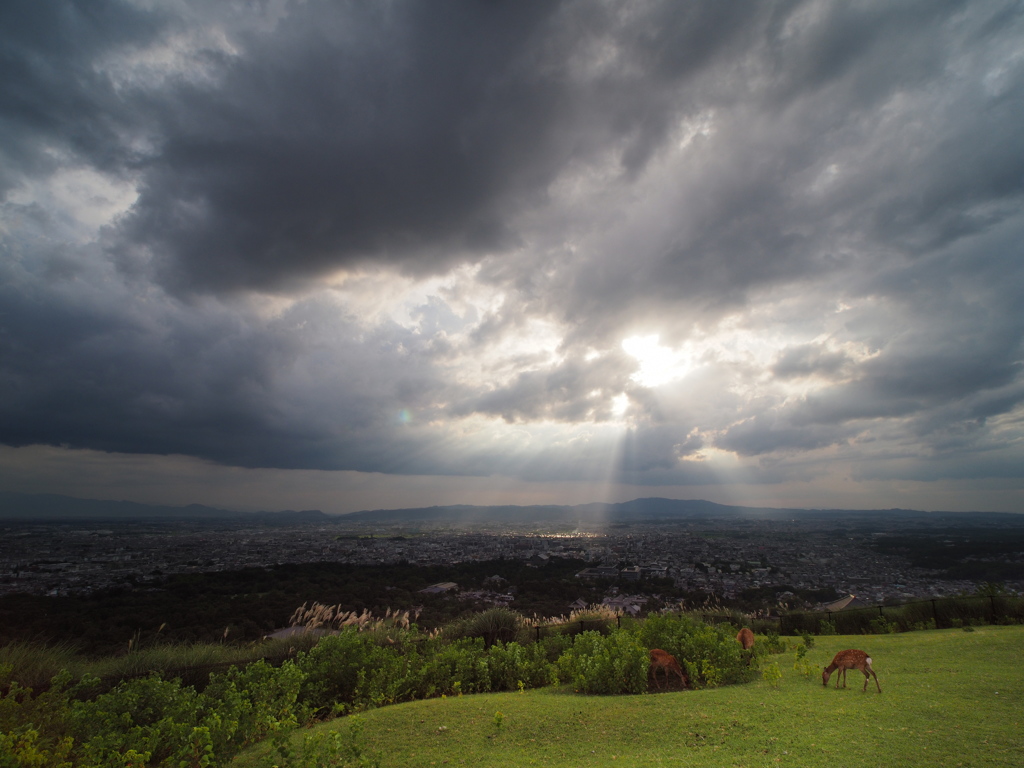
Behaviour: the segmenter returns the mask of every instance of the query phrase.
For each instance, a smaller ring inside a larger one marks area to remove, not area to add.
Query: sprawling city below
[[[670,577],[678,587],[729,598],[756,587],[775,598],[789,590],[834,590],[841,595],[853,594],[868,604],[971,592],[978,588],[980,579],[954,578],[936,568],[914,567],[909,552],[879,545],[908,535],[948,548],[971,537],[951,532],[949,520],[834,514],[798,519],[702,519],[595,525],[484,523],[457,527],[441,521],[372,521],[330,517],[289,520],[141,520],[54,522],[0,522],[0,594],[74,595],[117,587],[141,588],[171,574],[233,570],[285,563],[336,562],[367,565],[401,563],[429,565],[514,558],[540,563],[556,557],[581,560],[579,579],[606,578],[621,584],[647,576]],[[1024,551],[1008,551],[993,557],[1013,575],[1024,565]],[[999,522],[985,521],[964,529],[998,534]],[[1017,538],[1024,529],[1013,515],[1008,530]],[[1024,580],[1006,579],[1006,589],[1024,590]]]

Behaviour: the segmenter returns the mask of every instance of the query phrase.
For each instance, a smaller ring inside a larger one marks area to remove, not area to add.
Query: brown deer
[[[842,676],[844,689],[846,685],[846,670],[851,669],[860,670],[865,675],[864,692],[869,680],[873,675],[879,693],[881,693],[880,685],[876,674],[871,666],[872,660],[866,653],[860,650],[850,649],[838,652],[829,666],[825,667],[822,675],[823,685],[827,686],[832,673],[836,671],[836,688],[839,688],[840,675]]]
[[[751,650],[755,643],[755,637],[752,631],[748,628],[744,627],[738,633],[736,637],[737,641],[745,651]]]
[[[663,650],[659,649],[651,649],[650,653],[651,665],[650,669],[656,685],[660,688],[657,675],[659,669],[664,670],[666,682],[667,683],[670,671],[678,675],[684,688],[688,686],[688,680],[680,665],[674,656]]]

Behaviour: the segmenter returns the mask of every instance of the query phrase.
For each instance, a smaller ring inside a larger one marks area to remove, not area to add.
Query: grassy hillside
[[[765,659],[764,666],[776,664],[782,676],[776,688],[765,678],[753,684],[698,691],[613,697],[582,696],[565,689],[541,689],[523,693],[487,694],[414,702],[359,714],[362,747],[385,768],[405,766],[593,766],[812,767],[903,766],[1024,766],[1024,626],[919,632],[884,636],[820,637],[801,662],[793,651]],[[883,690],[862,692],[863,674],[852,672],[846,689],[823,688],[819,672],[837,651],[857,647],[870,653]],[[296,734],[294,743],[333,732],[348,733],[353,721],[345,717]],[[238,767],[267,765],[265,744],[238,757]]]

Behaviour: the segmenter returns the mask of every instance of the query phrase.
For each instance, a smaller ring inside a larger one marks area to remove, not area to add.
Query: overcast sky
[[[0,16],[0,489],[180,504],[196,502],[242,509],[319,508],[328,511],[451,503],[575,503],[659,496],[774,506],[1024,511],[1024,5],[1018,2],[524,2],[207,2],[203,0],[6,1]]]

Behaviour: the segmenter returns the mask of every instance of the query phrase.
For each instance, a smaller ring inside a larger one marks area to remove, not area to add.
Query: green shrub
[[[242,668],[233,667],[226,673],[214,676],[201,696],[204,724],[210,731],[213,748],[218,755],[234,754],[246,746],[261,740],[276,731],[293,727],[306,718],[298,702],[299,693],[306,676],[293,662],[287,661],[278,669],[261,660]]]
[[[0,765],[4,768],[71,768],[72,764],[68,759],[73,740],[68,736],[51,745],[46,743],[45,739],[41,739],[38,731],[30,727],[22,727],[8,732],[0,731]]]
[[[786,652],[786,644],[776,632],[771,632],[764,636],[762,641],[757,644],[763,654],[780,654]]]
[[[543,653],[548,662],[552,663],[556,663],[563,653],[572,646],[574,635],[563,632],[554,632],[548,635],[544,635],[537,644],[543,649]]]
[[[424,656],[422,667],[418,672],[419,688],[424,696],[428,696],[484,692],[491,690],[491,674],[482,638],[464,638],[448,644],[440,644],[434,647],[432,653]]]
[[[632,632],[616,631],[606,637],[596,631],[588,631],[577,635],[571,648],[565,652],[558,662],[559,678],[572,684],[575,690],[586,693],[603,694],[641,693],[647,689],[649,661],[648,649],[644,647]]]
[[[371,644],[366,650],[367,667],[359,671],[354,699],[351,703],[357,709],[373,708],[410,700],[415,697],[415,683],[410,674],[412,667],[409,656],[394,648],[379,647]]]
[[[70,729],[77,742],[75,751],[86,765],[107,765],[129,751],[149,754],[152,761],[157,763],[176,755],[184,759],[204,734],[194,732],[200,724],[200,700],[194,689],[181,687],[180,681],[166,681],[155,675],[123,682],[110,691],[91,701],[76,701],[71,704]]]
[[[325,637],[307,652],[298,654],[296,664],[305,675],[300,694],[304,703],[315,715],[327,715],[332,713],[336,703],[351,703],[355,701],[361,673],[366,669],[369,661],[370,642],[357,631],[353,629],[343,631],[339,634]]]
[[[524,646],[514,642],[506,645],[499,643],[491,647],[487,655],[487,660],[490,677],[490,690],[495,691],[513,691],[519,689],[520,685],[531,688],[541,687],[550,683],[553,676],[551,664],[547,661],[543,646],[536,644]]]
[[[260,660],[244,668],[234,668],[213,677],[203,694],[178,680],[165,680],[156,675],[125,681],[90,700],[74,700],[69,703],[68,732],[77,741],[73,752],[80,764],[94,766],[140,764],[223,765],[246,746],[274,732],[294,728],[299,722],[298,696],[305,676],[294,663],[287,662],[278,669]]]
[[[63,672],[55,676],[46,690],[37,695],[29,688],[21,686],[13,677],[13,672],[9,666],[0,666],[0,732],[11,734],[35,732],[39,738],[39,744],[54,746],[66,735],[69,712],[69,701],[76,688],[70,686],[71,673]]]
[[[675,656],[685,670],[693,687],[711,687],[721,684],[744,682],[753,678],[753,671],[735,638],[732,625],[713,626],[686,615],[663,614],[649,617],[637,630],[639,641],[647,648],[660,648]],[[758,642],[754,647],[759,653],[764,651],[764,642]]]
[[[766,665],[762,671],[762,679],[773,688],[778,689],[780,685],[783,676],[778,664],[778,663],[774,661]]]

